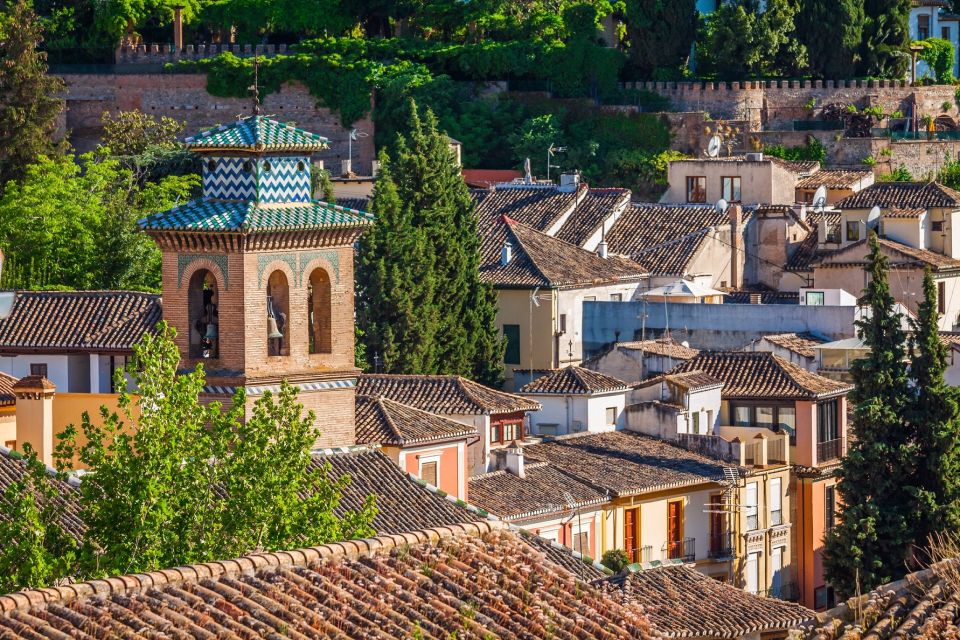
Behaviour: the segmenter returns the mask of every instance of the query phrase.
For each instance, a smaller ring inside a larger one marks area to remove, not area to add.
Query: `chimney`
[[[176,5],[173,8],[173,31],[174,51],[177,55],[182,52],[184,47],[183,38],[183,19],[182,14],[184,6]]]
[[[728,207],[728,212],[731,235],[731,243],[730,284],[733,289],[739,289],[742,285],[741,269],[740,260],[742,249],[741,224],[742,226],[742,208],[740,204],[734,203]]]
[[[371,173],[372,177],[377,177],[379,173],[380,165],[379,166],[379,161],[373,159],[372,164],[372,169]]]
[[[341,162],[341,176],[347,177],[351,176],[352,172],[352,159],[342,159]]]
[[[564,192],[574,192],[578,189],[580,182],[580,177],[579,173],[574,172],[572,173],[565,173],[561,174],[560,179],[559,191]]]
[[[521,479],[525,478],[524,461],[524,456],[522,448],[518,446],[513,446],[506,449],[505,456],[505,462],[506,470]]]
[[[500,261],[502,266],[508,265],[512,259],[512,245],[509,241],[505,241],[501,251],[501,259]]]
[[[601,240],[597,247],[597,253],[601,258],[606,259],[608,256],[608,245],[605,240]]]
[[[26,376],[13,385],[12,389],[16,399],[16,437],[18,444],[29,443],[37,453],[40,461],[49,466],[53,465],[52,455],[54,448],[53,419],[53,399],[55,395],[56,387],[51,381],[42,376]]]

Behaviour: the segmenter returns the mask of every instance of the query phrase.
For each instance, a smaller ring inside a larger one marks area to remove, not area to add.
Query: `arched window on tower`
[[[309,354],[332,353],[332,338],[331,283],[328,273],[322,269],[316,269],[310,274],[308,294],[309,328]]]
[[[278,270],[270,274],[267,286],[267,326],[268,356],[280,356],[289,355],[289,328],[288,324],[289,312],[289,290],[287,278],[284,272]]]
[[[219,329],[218,306],[219,302],[217,281],[211,271],[204,269],[200,269],[193,273],[190,279],[188,291],[189,351],[190,358],[215,359],[219,357]]]

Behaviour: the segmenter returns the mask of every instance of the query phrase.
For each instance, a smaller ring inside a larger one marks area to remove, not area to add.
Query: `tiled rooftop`
[[[574,365],[552,371],[524,385],[518,392],[524,394],[588,394],[627,390],[627,385],[622,381],[607,375]]]
[[[560,437],[537,444],[524,447],[526,461],[546,461],[558,468],[618,497],[633,495],[645,492],[723,480],[723,464],[716,460],[687,450],[662,440],[626,431],[609,432]]]
[[[10,314],[5,320],[0,320],[0,350],[11,352],[22,350],[81,351],[108,351],[129,352],[145,333],[153,331],[162,314],[159,295],[127,291],[96,291],[58,292],[20,291]]]
[[[847,189],[857,187],[863,180],[867,179],[872,175],[872,171],[854,171],[838,169],[823,169],[801,180],[796,184],[796,188],[801,189],[814,189],[824,186],[830,189]]]
[[[6,373],[0,372],[0,407],[7,406],[14,406],[16,399],[13,392],[13,385],[19,380],[16,378]]]
[[[835,206],[840,209],[870,209],[876,205],[882,208],[901,207],[918,207],[922,208],[937,207],[960,208],[960,192],[935,182],[885,182],[874,184],[837,202]]]
[[[446,375],[361,374],[358,379],[357,395],[381,396],[431,413],[445,415],[498,414],[540,410],[541,406],[538,402],[516,395],[490,388],[460,376]]]
[[[578,198],[582,198],[587,190],[586,185],[581,185],[577,191],[561,191],[554,185],[510,185],[484,191],[474,197],[477,202],[477,213],[481,236],[485,236],[488,228],[496,224],[505,215],[544,233],[573,208]]]
[[[485,519],[457,504],[446,497],[430,490],[404,472],[389,458],[377,448],[358,447],[346,452],[318,453],[314,455],[314,464],[319,465],[330,463],[330,477],[350,476],[351,481],[343,491],[338,515],[346,511],[359,511],[370,494],[375,495],[377,511],[372,526],[378,536]]]
[[[62,507],[62,517],[58,523],[64,532],[80,540],[86,528],[80,517],[80,510],[76,487],[69,483],[54,479],[54,486],[58,489],[57,497]],[[10,486],[23,481],[27,469],[25,463],[19,455],[4,447],[0,447],[0,506],[0,520],[6,520],[10,511],[9,506],[5,504],[4,495]],[[9,544],[9,540],[1,540],[0,545]]]
[[[603,503],[608,500],[606,493],[545,462],[526,462],[524,466],[524,479],[506,470],[490,472],[469,478],[468,492],[470,503],[506,521],[518,522],[550,515],[571,513],[574,509]]]
[[[620,590],[623,601],[641,605],[649,618],[654,631],[668,638],[741,638],[772,631],[784,631],[807,624],[813,620],[815,613],[797,604],[750,594],[743,590],[716,580],[685,564],[674,564],[628,573],[608,578],[597,584],[607,584]]]
[[[609,576],[611,572],[596,561],[556,542],[550,541],[519,528],[517,533],[526,543],[543,553],[549,561],[563,568],[585,581],[591,581],[601,579]]]
[[[356,400],[356,435],[358,444],[372,444],[406,446],[421,443],[437,442],[474,437],[478,434],[476,428],[406,405],[384,397],[357,395]]]
[[[265,116],[253,115],[236,120],[231,123],[211,128],[185,140],[186,148],[199,150],[214,149],[218,150],[263,151],[317,151],[325,149],[328,145],[329,140],[322,136],[302,130],[289,123],[283,123]]]
[[[691,370],[683,372],[663,374],[662,379],[667,382],[678,386],[693,392],[719,387],[723,385],[722,381],[702,371],[696,370]]]
[[[828,341],[809,333],[784,333],[782,334],[767,335],[763,338],[773,344],[797,354],[806,358],[815,358],[817,354],[813,347]]]
[[[928,250],[920,249],[881,237],[878,241],[883,252],[888,256],[891,267],[908,268],[921,268],[929,266],[933,271],[960,269],[960,260]],[[829,254],[820,259],[815,265],[824,268],[857,266],[866,264],[867,240],[863,239]]]
[[[675,374],[698,370],[724,382],[723,395],[724,399],[758,399],[765,398],[788,399],[813,399],[842,394],[851,391],[851,386],[807,371],[801,367],[769,352],[704,352],[694,358],[675,367],[670,373]]]
[[[495,286],[529,288],[538,287],[574,287],[637,280],[646,273],[645,268],[622,256],[612,255],[605,259],[594,253],[545,234],[509,218],[505,218],[499,224],[488,230],[492,235],[481,238],[481,278]],[[512,244],[512,258],[505,266],[501,262],[501,250],[507,240]]]
[[[960,568],[957,559],[943,560],[924,570],[907,575],[904,579],[880,587],[858,598],[853,599],[817,616],[817,623],[811,637],[828,639],[853,637],[885,639],[889,638],[926,640],[956,638],[960,632],[960,615],[957,602],[960,597]]]
[[[212,231],[231,232],[276,231],[328,228],[346,228],[367,226],[373,221],[372,215],[338,205],[317,201],[298,203],[261,203],[253,201],[229,202],[199,199],[147,217],[139,221],[140,226],[147,231]]]
[[[614,348],[642,351],[646,354],[664,356],[679,360],[687,360],[699,354],[700,350],[692,348],[672,339],[659,338],[641,341],[620,342],[615,344]]]
[[[738,162],[742,163],[749,162],[769,162],[795,173],[803,175],[812,173],[818,170],[820,166],[819,162],[815,161],[794,161],[782,159],[768,154],[764,154],[763,159],[758,161],[752,160],[748,160],[746,155],[721,156],[710,158],[699,158],[684,160],[679,160],[674,162]]]
[[[547,559],[546,555],[497,523],[484,522],[285,552],[257,554],[241,558],[0,597],[0,629],[4,638],[201,638],[421,638],[429,640],[499,638],[592,638],[602,640],[651,638],[648,622],[638,604],[620,603]]]
[[[926,213],[926,209],[921,207],[892,207],[882,215],[887,219],[919,219]]]
[[[823,252],[819,250],[819,234],[818,229],[821,219],[826,223],[828,229],[839,225],[841,220],[841,214],[837,212],[825,212],[821,213],[809,213],[807,219],[813,230],[807,236],[794,250],[788,259],[785,270],[790,271],[811,271],[813,262],[827,254],[829,250]]]
[[[632,195],[629,189],[590,189],[580,202],[575,207],[573,212],[555,235],[558,239],[580,246],[590,238],[610,216],[617,212],[625,210],[630,204]]]

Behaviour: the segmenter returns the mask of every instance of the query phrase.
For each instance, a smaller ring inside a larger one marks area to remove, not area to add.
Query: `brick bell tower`
[[[354,297],[353,244],[373,219],[368,214],[311,199],[310,154],[327,147],[327,139],[257,114],[214,128],[186,140],[187,147],[202,156],[202,198],[147,217],[139,223],[161,248],[163,318],[175,328],[183,366],[189,371],[202,362],[207,372],[206,398],[227,402],[238,387],[247,389],[247,413],[266,390],[277,390],[284,379],[299,388],[299,401],[316,412],[321,447],[355,444]]]

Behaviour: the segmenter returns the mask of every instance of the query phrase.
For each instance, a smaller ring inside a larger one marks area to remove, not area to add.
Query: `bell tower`
[[[141,227],[158,243],[163,256],[162,291],[164,319],[176,329],[183,366],[190,370],[202,361],[207,372],[206,397],[227,402],[238,387],[246,388],[248,408],[267,390],[276,390],[284,379],[299,388],[299,401],[316,413],[321,436],[317,446],[351,445],[355,442],[355,384],[358,371],[354,365],[353,245],[373,217],[367,214],[312,199],[310,154],[327,146],[327,139],[258,114],[203,132],[185,141],[189,149],[201,155],[203,197],[141,220]]]

